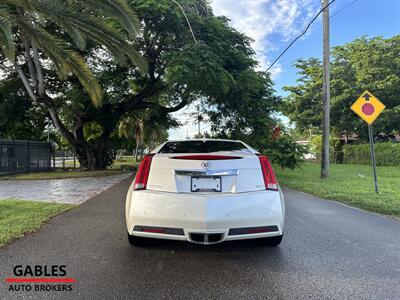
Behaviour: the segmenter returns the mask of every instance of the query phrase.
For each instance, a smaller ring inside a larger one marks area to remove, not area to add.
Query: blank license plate
[[[194,192],[221,192],[221,177],[215,176],[211,177],[192,177],[191,180],[191,191]]]

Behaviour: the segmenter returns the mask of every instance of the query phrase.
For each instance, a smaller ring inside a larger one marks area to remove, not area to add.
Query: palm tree
[[[77,77],[89,94],[94,104],[99,105],[102,99],[102,91],[95,77],[82,56],[76,49],[83,50],[88,41],[102,47],[106,47],[120,63],[131,62],[143,71],[146,67],[145,62],[130,43],[125,40],[120,27],[132,36],[138,33],[140,24],[136,15],[129,7],[126,0],[78,0],[74,1],[50,0],[1,0],[0,9],[0,52],[16,70],[21,78],[29,95],[35,103],[46,103],[57,128],[57,117],[51,111],[51,97],[46,93],[44,69],[51,62],[60,77],[64,78],[72,73]]]
[[[139,149],[141,154],[145,148],[152,150],[156,145],[167,140],[168,136],[168,130],[167,132],[169,126],[173,127],[175,124],[175,122],[168,119],[166,123],[163,124],[162,119],[155,119],[153,115],[148,111],[144,111],[137,113],[133,114],[133,113],[128,114],[120,121],[118,129],[119,136],[125,138],[129,140],[134,138],[136,146],[134,160],[137,161],[139,160]]]
[[[119,136],[122,137],[122,136],[129,140],[131,138],[135,139],[135,150],[134,161],[137,162],[138,160],[138,149],[142,146],[143,140],[143,135],[144,121],[143,114],[140,113],[135,115],[129,115],[121,120],[118,128]]]
[[[145,127],[144,132],[144,137],[147,148],[150,150],[154,149],[157,145],[161,143],[166,141],[168,138],[168,129],[165,127],[159,124],[154,124],[153,126],[149,126]]]
[[[71,146],[80,159],[80,163],[93,171],[103,160],[99,158],[96,162],[93,150],[82,142],[80,129],[72,131],[63,123],[54,99],[54,94],[46,84],[51,75],[46,73],[52,70],[56,71],[61,80],[73,74],[80,82],[88,93],[94,105],[100,106],[103,97],[101,88],[89,66],[82,55],[87,43],[100,49],[107,50],[106,55],[111,53],[120,64],[128,63],[134,65],[141,71],[147,70],[145,61],[130,41],[138,34],[140,26],[138,18],[128,5],[127,0],[0,0],[0,58],[3,64],[9,69],[13,67],[22,80],[24,86],[33,102],[47,109],[53,124]]]

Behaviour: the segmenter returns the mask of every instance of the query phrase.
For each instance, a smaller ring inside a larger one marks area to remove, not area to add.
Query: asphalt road
[[[351,208],[332,201],[323,200],[295,191],[285,190],[287,213],[284,242],[277,248],[262,247],[252,242],[239,242],[208,246],[170,242],[148,248],[133,248],[127,243],[124,219],[124,198],[129,184],[127,180],[101,194],[76,209],[54,218],[38,232],[30,235],[0,250],[0,299],[27,298],[50,299],[64,298],[77,299],[190,299],[331,299],[400,299],[400,222],[393,219]],[[71,292],[8,292],[10,284],[4,282],[4,278],[12,276],[13,266],[18,265],[66,265],[68,276],[76,278],[77,282],[73,284]]]

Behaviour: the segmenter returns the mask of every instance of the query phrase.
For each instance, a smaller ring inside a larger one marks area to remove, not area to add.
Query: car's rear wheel
[[[129,244],[134,246],[139,247],[151,245],[153,244],[152,241],[153,243],[152,239],[141,237],[139,237],[131,235],[128,232],[128,240]]]
[[[277,246],[281,243],[283,236],[284,235],[279,235],[281,236],[270,237],[257,239],[260,245],[267,246]]]

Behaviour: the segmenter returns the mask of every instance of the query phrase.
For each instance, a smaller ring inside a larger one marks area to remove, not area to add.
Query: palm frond
[[[69,46],[65,41],[55,37],[41,28],[35,28],[28,22],[26,20],[18,19],[17,21],[19,26],[29,35],[34,45],[45,53],[51,59],[60,75],[65,76],[70,72],[76,76],[87,91],[91,98],[93,103],[98,106],[101,104],[102,98],[102,90],[92,71],[90,69],[83,57],[76,52],[69,48]]]
[[[0,9],[0,46],[3,51],[4,54],[9,60],[14,61],[15,55],[15,48],[14,39],[12,31],[12,27],[10,21],[4,17]]]
[[[119,21],[119,22],[123,27],[131,36],[135,36],[139,33],[140,23],[138,17],[134,11],[130,8],[126,0],[105,0],[101,1],[95,0],[86,0],[85,4],[92,7],[95,10],[100,8],[106,15],[110,16]]]
[[[119,31],[116,30],[110,25],[101,20],[96,19],[91,16],[86,15],[77,12],[74,6],[66,5],[62,2],[58,0],[45,0],[41,1],[34,1],[30,2],[31,8],[36,12],[44,16],[47,16],[60,26],[69,30],[70,33],[72,27],[83,35],[90,39],[97,44],[106,46],[121,64],[126,63],[126,57],[142,71],[147,71],[147,66],[145,61],[139,53],[135,50],[133,46],[129,44],[124,40]]]
[[[74,42],[78,49],[83,50],[86,48],[87,44],[86,37],[81,31],[74,27],[69,26],[68,24],[64,24],[64,28],[63,29],[67,32]]]
[[[125,63],[129,60],[144,72],[148,69],[146,62],[132,44],[125,40],[123,34],[112,23],[105,20],[110,19],[117,20],[122,27],[132,35],[139,33],[140,23],[137,16],[130,8],[126,0],[95,0],[75,1],[53,0],[1,0],[0,9],[0,48],[9,59],[15,58],[15,49],[13,28],[16,28],[29,36],[33,45],[52,61],[57,72],[61,78],[65,78],[70,72],[75,75],[86,89],[95,105],[100,105],[102,98],[102,90],[93,73],[81,55],[72,49],[68,42],[49,33],[42,27],[49,21],[63,29],[73,40],[79,49],[83,50],[88,39],[97,45],[107,47],[119,63]]]

